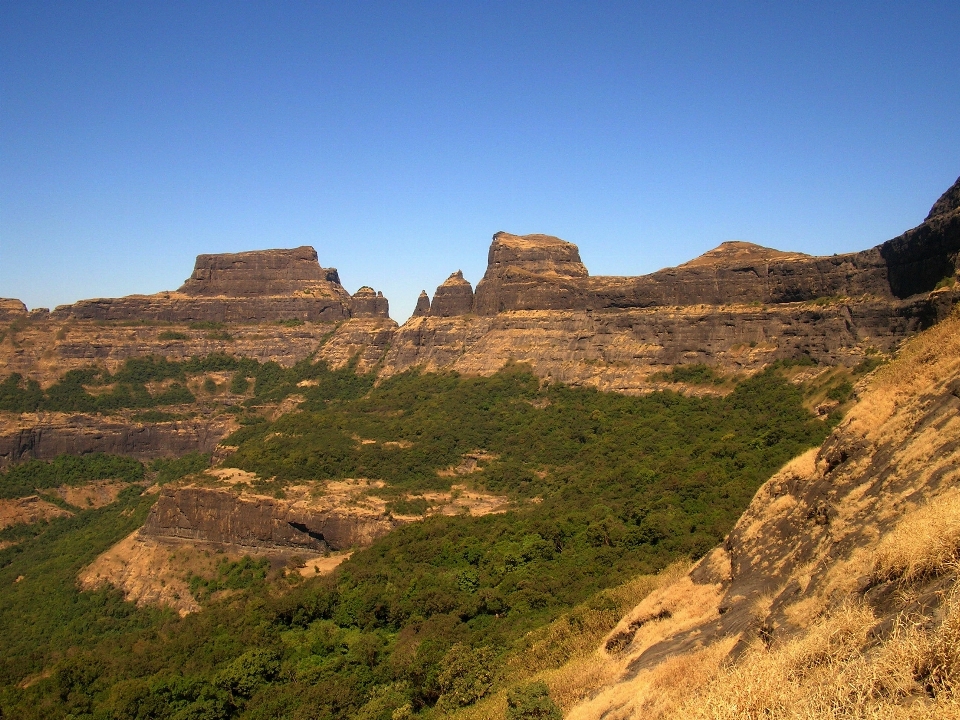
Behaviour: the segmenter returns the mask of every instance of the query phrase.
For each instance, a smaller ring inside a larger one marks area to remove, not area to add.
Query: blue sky
[[[348,291],[370,284],[389,297],[392,317],[405,321],[421,288],[430,292],[457,268],[474,284],[482,275],[491,234],[545,232],[576,243],[591,274],[641,274],[686,261],[728,239],[821,255],[864,249],[919,223],[938,196],[960,175],[960,3],[666,2],[94,2],[44,3],[0,2],[0,296],[21,298],[31,307],[177,288],[190,273],[196,254],[313,244],[324,266],[336,266]]]

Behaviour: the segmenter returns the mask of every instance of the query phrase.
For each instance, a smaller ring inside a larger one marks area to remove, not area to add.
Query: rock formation
[[[352,299],[342,286],[336,270],[322,268],[312,247],[305,246],[290,250],[269,250],[227,254],[198,255],[193,273],[178,291],[145,296],[137,295],[114,299],[91,299],[59,307],[51,314],[54,319],[88,319],[104,321],[229,322],[267,322],[289,320],[336,322],[355,317],[388,317],[388,302],[382,295],[364,286]]]
[[[468,281],[464,279],[462,272],[459,270],[452,274],[437,288],[432,301],[429,314],[434,317],[448,317],[467,314],[473,312],[474,300],[474,295],[472,287]]]
[[[653,389],[646,378],[657,369],[680,363],[710,363],[732,371],[755,370],[774,360],[807,356],[828,364],[856,364],[868,350],[889,351],[908,336],[946,316],[959,295],[953,287],[960,251],[960,181],[939,200],[924,224],[874,248],[857,253],[820,257],[779,251],[744,242],[728,242],[683,265],[638,277],[591,277],[581,261],[577,246],[547,235],[518,236],[500,232],[492,239],[485,276],[478,284],[472,308],[465,301],[438,309],[439,291],[428,317],[416,315],[399,329],[384,362],[383,373],[388,375],[417,365],[429,370],[449,368],[466,373],[491,374],[510,361],[529,362],[535,374],[555,380],[624,392],[641,392]]]
[[[368,286],[362,286],[351,298],[349,304],[350,313],[352,317],[388,317],[388,302],[381,292],[374,291],[374,289]]]
[[[235,420],[222,416],[209,420],[202,418],[159,423],[131,423],[120,420],[91,415],[55,413],[30,413],[18,417],[16,421],[0,425],[0,469],[31,459],[50,460],[61,454],[80,455],[97,452],[131,456],[144,461],[164,457],[179,457],[191,452],[211,453],[219,441],[236,428]]]
[[[24,303],[17,299],[0,298],[0,322],[12,321],[16,319],[27,315],[27,309]]]
[[[422,290],[419,296],[413,313],[413,317],[421,317],[429,315],[430,311],[430,300],[425,290]]]
[[[339,550],[368,545],[375,539],[394,529],[400,522],[387,515],[364,512],[357,508],[325,511],[286,501],[258,495],[239,495],[228,490],[188,487],[163,489],[141,532],[149,536],[184,538],[258,547],[293,547],[318,551]]]
[[[332,297],[345,300],[348,293],[342,288],[336,268],[324,269],[319,265],[317,251],[308,245],[292,249],[283,249],[223,254],[201,254],[196,259],[194,272],[177,292],[191,296],[255,297],[266,296],[307,294],[322,297]]]

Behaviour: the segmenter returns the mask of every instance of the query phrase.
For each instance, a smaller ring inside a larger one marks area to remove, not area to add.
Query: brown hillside
[[[655,718],[960,717],[960,590],[957,561],[960,550],[960,311],[906,344],[895,361],[879,370],[860,387],[861,401],[822,446],[795,459],[764,485],[725,542],[678,581],[652,593],[619,623],[579,677],[608,678],[589,698],[569,711],[569,718]],[[569,686],[556,689],[567,697],[576,696]]]

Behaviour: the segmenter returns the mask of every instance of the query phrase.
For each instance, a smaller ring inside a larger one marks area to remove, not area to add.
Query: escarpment
[[[236,423],[231,417],[197,418],[156,423],[126,422],[122,419],[77,413],[26,413],[13,420],[0,422],[0,470],[27,460],[50,460],[62,454],[81,455],[98,452],[130,456],[143,461],[181,456],[193,452],[211,453],[221,439],[236,428]]]
[[[320,267],[316,250],[308,246],[293,249],[255,251],[230,254],[206,254],[197,256],[194,272],[178,290],[146,296],[137,295],[114,299],[91,299],[56,308],[52,314],[53,319],[88,319],[104,321],[228,322],[264,322],[294,320],[336,322],[355,317],[388,317],[388,302],[383,296],[364,286],[353,298],[342,286],[336,269]]]
[[[317,551],[340,550],[364,546],[398,526],[401,522],[387,515],[366,511],[358,507],[333,509],[313,506],[309,503],[284,501],[261,495],[239,494],[223,489],[187,487],[163,490],[141,531],[142,535],[208,541],[256,547],[281,547],[302,548]]]
[[[652,388],[647,378],[662,367],[682,363],[708,363],[730,372],[753,371],[775,360],[807,357],[821,363],[855,365],[870,351],[891,352],[903,339],[947,316],[958,296],[955,286],[960,245],[960,180],[936,204],[924,223],[900,236],[862,252],[820,257],[776,250],[745,242],[728,242],[680,266],[637,277],[590,276],[575,245],[551,236],[496,233],[490,246],[487,269],[469,304],[469,284],[455,273],[438,290],[428,316],[420,311],[398,330],[381,370],[387,375],[417,366],[430,370],[449,368],[468,373],[491,374],[510,361],[526,362],[543,378],[623,392],[643,392]]]

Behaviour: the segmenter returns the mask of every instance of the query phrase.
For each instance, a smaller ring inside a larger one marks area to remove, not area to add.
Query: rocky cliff
[[[474,305],[474,295],[472,287],[469,282],[464,279],[462,272],[459,270],[452,274],[436,289],[433,300],[428,307],[429,315],[437,317],[447,317],[472,313]]]
[[[468,373],[491,374],[510,361],[527,362],[540,377],[623,392],[644,392],[652,388],[647,378],[656,371],[678,363],[709,363],[731,372],[755,370],[774,360],[808,356],[821,363],[853,365],[872,351],[889,352],[905,338],[944,317],[960,295],[954,290],[960,249],[960,179],[935,205],[925,223],[893,239],[863,252],[821,257],[779,251],[744,242],[729,242],[685,264],[639,277],[590,277],[575,245],[551,236],[496,233],[490,247],[487,269],[469,305],[469,284],[455,274],[439,288],[428,315],[419,312],[397,331],[382,371],[386,376],[418,365],[430,370],[449,368]]]
[[[97,452],[131,456],[144,461],[165,457],[178,457],[193,452],[211,453],[219,441],[238,426],[230,416],[220,416],[208,419],[200,418],[157,423],[130,422],[122,419],[92,415],[56,413],[29,413],[7,419],[0,417],[0,470],[28,459],[50,460],[61,454],[80,455]]]
[[[152,509],[141,532],[145,535],[209,541],[257,547],[290,547],[316,551],[339,550],[369,545],[375,539],[393,530],[400,522],[387,515],[368,512],[359,507],[334,509],[317,508],[308,503],[280,500],[266,496],[236,493],[223,489],[186,487],[165,489]]]
[[[27,309],[24,303],[17,299],[0,298],[0,322],[8,322],[27,315]]]
[[[336,270],[319,266],[317,252],[311,247],[305,246],[290,250],[268,250],[229,254],[198,255],[193,273],[178,291],[145,296],[135,295],[122,298],[85,300],[56,308],[52,315],[54,319],[89,319],[103,321],[229,322],[266,322],[290,320],[336,322],[355,317],[389,317],[387,300],[369,288],[362,288],[353,298],[343,288]]]

